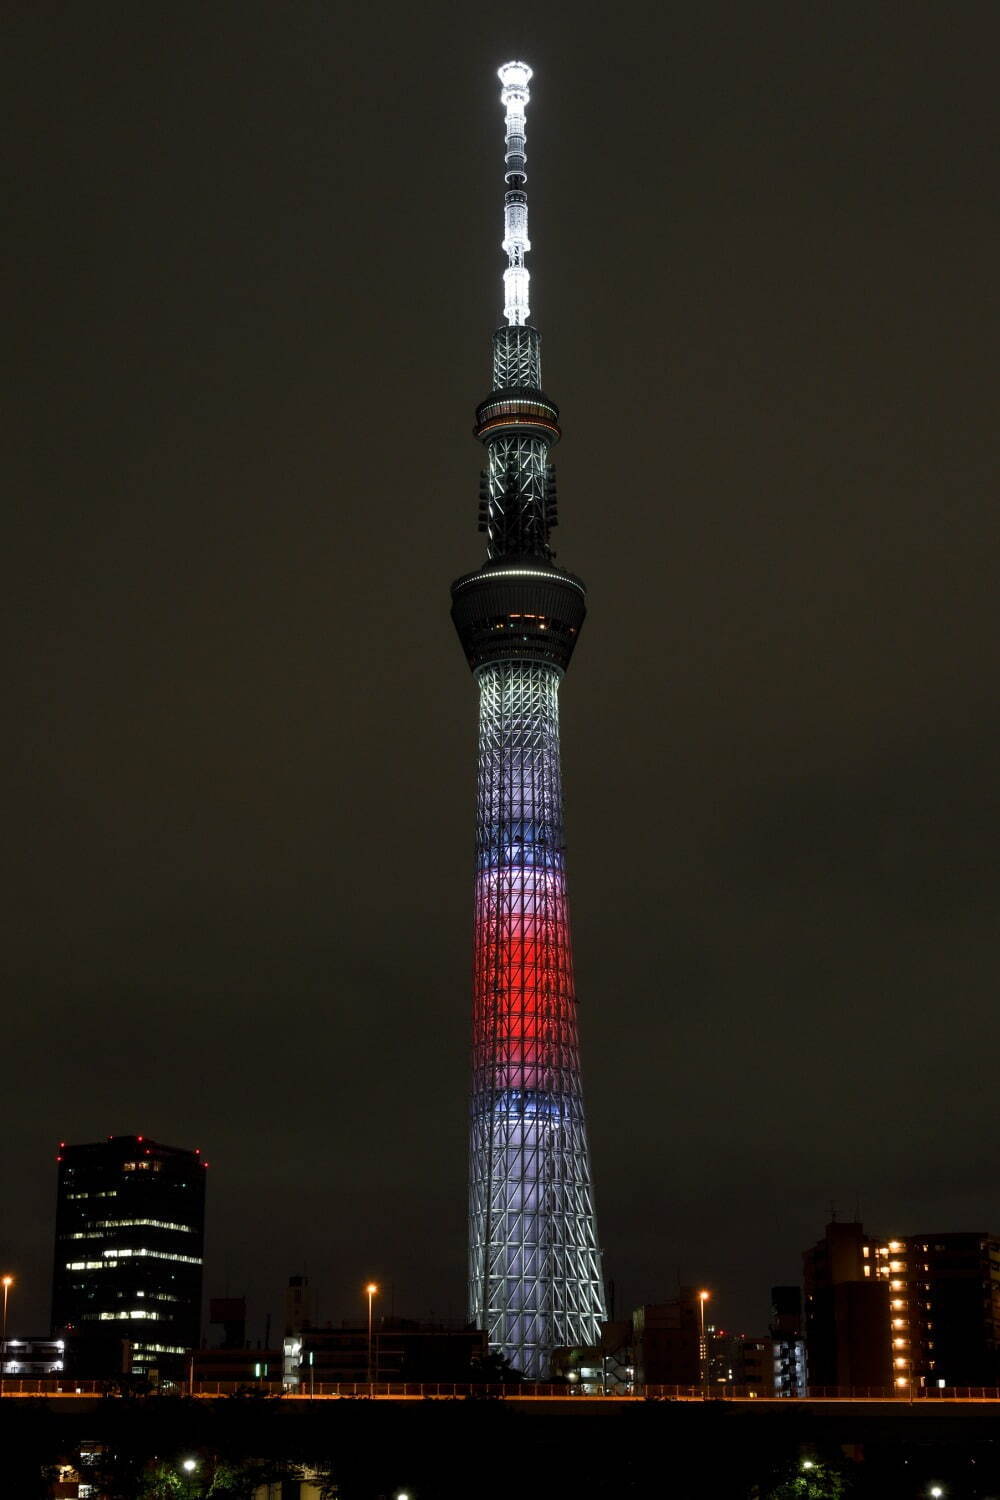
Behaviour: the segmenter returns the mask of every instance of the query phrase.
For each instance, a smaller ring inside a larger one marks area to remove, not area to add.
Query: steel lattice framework
[[[596,1343],[605,1306],[580,1075],[578,1030],[566,885],[557,693],[586,613],[584,585],[554,563],[548,539],[556,518],[554,473],[548,454],[560,435],[558,408],[541,390],[540,336],[529,324],[524,115],[531,69],[514,62],[500,69],[507,123],[504,308],[509,323],[493,337],[493,390],[477,410],[476,433],[488,451],[480,488],[480,529],[486,533],[487,562],[453,584],[453,618],[478,682],[480,697],[470,1173],[470,1316],[487,1331],[490,1346],[532,1378],[546,1376],[553,1347]]]

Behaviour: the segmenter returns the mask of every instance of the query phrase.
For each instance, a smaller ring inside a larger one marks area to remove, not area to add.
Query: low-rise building
[[[437,1383],[465,1383],[484,1378],[476,1370],[488,1357],[487,1335],[474,1327],[389,1318],[379,1320],[372,1328],[371,1349],[371,1377],[378,1382]],[[289,1368],[289,1346],[298,1342],[298,1382],[303,1388],[308,1384],[366,1382],[369,1377],[368,1325],[343,1324],[321,1328],[306,1327],[286,1340],[285,1381],[291,1385],[295,1376]]]
[[[258,1382],[283,1382],[283,1355],[280,1349],[258,1347],[200,1349],[193,1353],[192,1375],[195,1385],[214,1383],[248,1385]]]
[[[4,1377],[29,1378],[33,1379],[57,1377],[63,1373],[65,1366],[65,1341],[61,1338],[36,1335],[19,1338],[8,1338],[1,1352]]]
[[[770,1331],[773,1355],[773,1392],[778,1396],[803,1397],[807,1394],[807,1362],[803,1320],[802,1291],[798,1286],[776,1286],[771,1288],[771,1312]]]

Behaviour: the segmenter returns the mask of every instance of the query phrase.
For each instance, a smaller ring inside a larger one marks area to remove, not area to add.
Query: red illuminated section
[[[542,870],[507,869],[482,871],[477,886],[474,983],[474,1062],[477,1090],[538,1090],[561,1092],[572,1087],[577,1065],[577,1035],[568,914],[562,873]]]

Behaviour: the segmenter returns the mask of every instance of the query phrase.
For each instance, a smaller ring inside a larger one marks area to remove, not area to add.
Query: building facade
[[[922,1390],[1000,1385],[1000,1238],[986,1231],[938,1232],[905,1236],[884,1242],[878,1249],[878,1272],[888,1282],[894,1379],[897,1387],[912,1387],[915,1394]]]
[[[514,62],[499,69],[506,114],[505,325],[493,334],[492,391],[477,410],[475,432],[487,455],[480,485],[480,529],[487,539],[485,563],[452,584],[452,617],[479,691],[479,758],[474,930],[473,1071],[470,1132],[469,1317],[487,1333],[489,1345],[530,1378],[546,1377],[554,1347],[596,1344],[605,1306],[580,1073],[577,1017],[568,911],[557,696],[587,610],[583,582],[554,563],[549,534],[557,520],[551,449],[560,436],[558,409],[541,388],[540,335],[529,323],[525,123],[530,67]]]
[[[1000,1238],[986,1231],[937,1231],[887,1239],[872,1237],[858,1223],[828,1224],[825,1237],[804,1255],[809,1388],[891,1386],[899,1393],[917,1395],[944,1389],[1000,1386]]]
[[[775,1395],[801,1398],[807,1394],[808,1368],[803,1318],[803,1299],[801,1287],[784,1285],[772,1287],[770,1331],[773,1355],[773,1383]]]
[[[412,1383],[466,1383],[490,1378],[477,1371],[487,1353],[486,1334],[479,1328],[396,1318],[379,1319],[372,1329],[371,1366],[375,1382]],[[304,1390],[312,1383],[366,1382],[368,1378],[368,1326],[343,1324],[337,1327],[305,1328],[300,1331],[300,1360],[296,1380],[288,1381]]]
[[[4,1376],[22,1379],[60,1378],[65,1370],[65,1341],[61,1338],[34,1335],[21,1338],[10,1337],[0,1348],[0,1358]]]
[[[646,1304],[634,1309],[632,1320],[632,1342],[636,1383],[640,1387],[651,1384],[663,1385],[696,1386],[709,1379],[709,1371],[712,1329],[705,1327],[704,1360],[700,1321],[701,1313],[698,1296],[693,1289],[683,1289],[677,1297],[658,1304]]]
[[[889,1321],[889,1284],[881,1272],[880,1241],[867,1234],[860,1222],[833,1222],[827,1225],[824,1237],[803,1253],[805,1330],[810,1389],[889,1389],[894,1381]]]
[[[60,1146],[58,1176],[52,1310],[52,1334],[66,1341],[67,1368],[82,1378],[121,1374],[184,1373],[187,1356],[199,1343],[205,1207],[205,1167],[199,1152],[173,1148],[140,1136],[115,1136],[99,1143]]]

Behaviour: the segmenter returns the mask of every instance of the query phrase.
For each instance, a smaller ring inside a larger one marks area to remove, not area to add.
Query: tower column
[[[475,929],[473,1080],[470,1168],[470,1299],[472,1316],[482,1320],[491,1344],[528,1375],[542,1376],[554,1346],[596,1343],[603,1298],[579,1070],[579,1052],[565,870],[558,722],[559,668],[548,664],[508,661],[481,668]]]
[[[505,230],[507,326],[493,335],[493,389],[477,410],[475,433],[488,452],[480,493],[480,530],[486,531],[486,562],[452,584],[452,617],[480,692],[473,993],[473,1071],[470,1126],[469,1301],[471,1319],[487,1332],[490,1347],[530,1378],[546,1378],[555,1346],[596,1344],[605,1308],[580,1072],[578,1031],[566,882],[557,695],[586,614],[586,591],[581,579],[555,565],[548,539],[556,518],[551,448],[560,436],[558,407],[541,391],[540,334],[529,326],[524,114],[531,70],[520,62],[499,69],[507,112]]]

